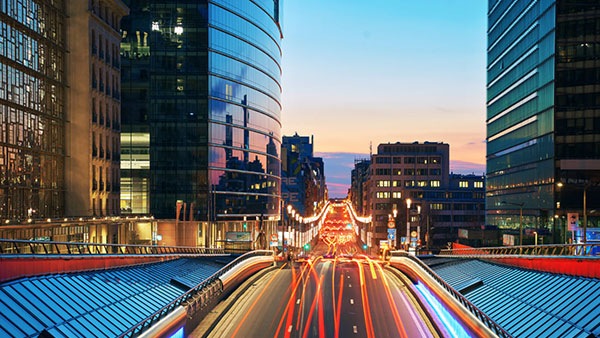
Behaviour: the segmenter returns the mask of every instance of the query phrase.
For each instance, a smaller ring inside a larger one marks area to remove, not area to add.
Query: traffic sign
[[[411,237],[416,238],[417,236],[417,232],[416,231],[412,231],[411,233]]]
[[[387,238],[390,240],[394,240],[396,237],[396,229],[388,229],[388,234]]]

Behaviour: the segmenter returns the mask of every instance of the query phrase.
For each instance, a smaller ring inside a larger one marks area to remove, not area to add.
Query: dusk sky
[[[379,143],[426,141],[449,143],[450,147],[451,172],[482,174],[485,170],[485,82],[487,1],[473,0],[285,0],[283,11],[283,134],[290,135],[314,136],[315,155],[324,157],[326,178],[331,197],[345,197],[350,183],[350,173],[356,158],[368,158],[370,142],[375,154]]]

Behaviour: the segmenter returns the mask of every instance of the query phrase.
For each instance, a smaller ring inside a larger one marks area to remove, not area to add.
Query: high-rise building
[[[280,170],[281,52],[280,3],[276,0],[245,1],[229,0],[203,0],[155,1],[127,0],[131,14],[123,20],[121,49],[122,63],[122,102],[123,106],[121,174],[121,209],[124,213],[151,214],[157,218],[176,218],[176,202],[185,203],[188,209],[183,217],[188,220],[221,221],[255,219],[275,221],[279,216],[281,180]]]
[[[100,1],[33,0],[29,1],[1,1],[0,7],[0,218],[13,219],[61,217],[69,216],[118,215],[118,188],[119,58],[118,50],[120,18],[127,13],[127,8],[120,0]]]
[[[282,160],[282,198],[286,206],[291,205],[301,216],[311,216],[321,209],[328,197],[327,188],[325,182],[324,162],[322,158],[318,157],[314,157],[313,148],[314,141],[313,137],[303,136],[296,134],[292,136],[283,136],[281,152]]]
[[[599,216],[588,214],[588,210],[600,208],[600,194],[591,194],[600,178],[600,21],[600,8],[597,1],[557,0],[553,1],[513,0],[508,1],[490,0],[488,12],[487,85],[487,154],[486,223],[511,231],[521,228],[535,230],[556,242],[563,242],[572,236],[582,239],[582,226],[598,227]],[[573,234],[567,234],[566,219],[567,214],[580,219],[580,225]]]

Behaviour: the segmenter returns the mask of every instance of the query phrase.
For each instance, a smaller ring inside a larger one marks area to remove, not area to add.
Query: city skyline
[[[368,157],[370,145],[374,150],[379,143],[397,142],[444,142],[450,144],[450,168],[452,172],[482,174],[485,170],[485,81],[487,4],[483,2],[453,1],[396,2],[379,0],[368,6],[363,6],[357,1],[329,1],[325,3],[310,0],[301,2],[284,2],[283,35],[283,94],[282,130],[284,135],[315,135],[315,154],[325,159],[325,172],[331,197],[342,197],[346,194],[354,158]],[[360,117],[367,114],[368,120]]]

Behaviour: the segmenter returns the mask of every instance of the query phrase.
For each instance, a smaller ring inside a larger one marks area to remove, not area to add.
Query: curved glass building
[[[123,20],[122,55],[122,164],[121,169],[122,187],[121,209],[123,213],[151,214],[158,218],[175,218],[178,201],[187,208],[180,218],[187,220],[274,220],[278,218],[280,201],[281,93],[281,31],[279,21],[279,0],[152,1],[128,0],[131,15]]]

